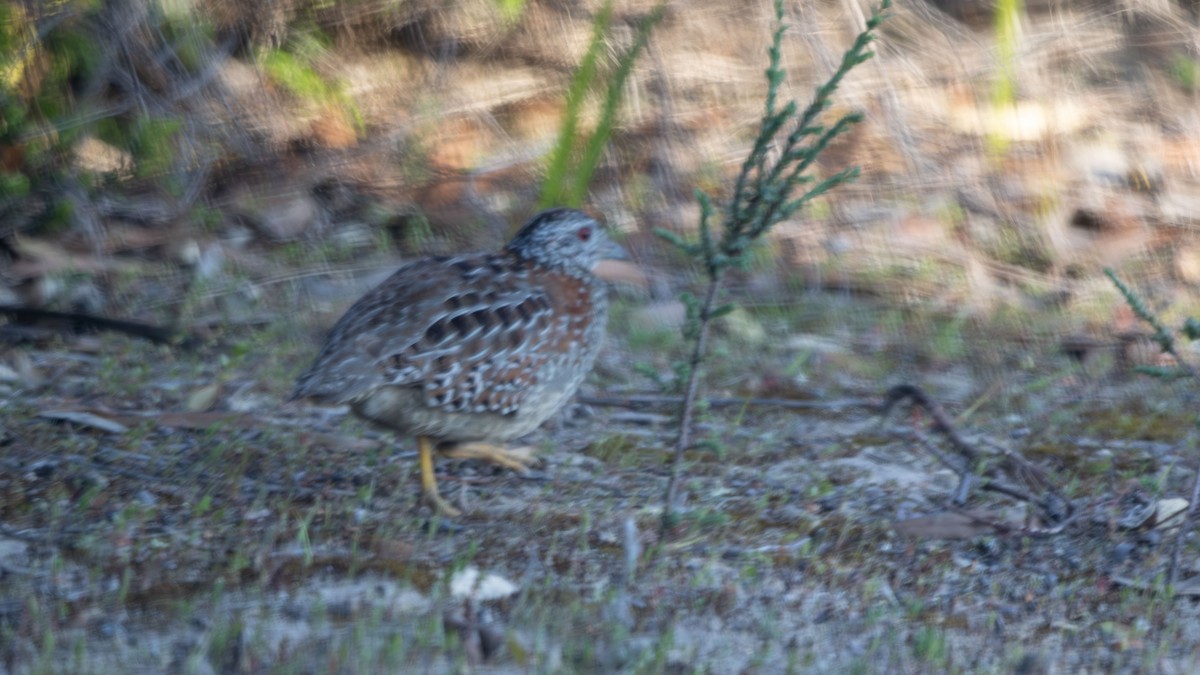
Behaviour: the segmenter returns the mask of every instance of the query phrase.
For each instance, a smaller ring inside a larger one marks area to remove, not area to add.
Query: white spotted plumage
[[[297,381],[295,396],[349,404],[362,417],[404,432],[455,441],[504,440],[527,433],[556,411],[576,390],[593,364],[603,338],[608,308],[604,287],[590,270],[612,245],[594,219],[576,210],[557,209],[537,214],[501,252],[418,260],[403,267],[351,307],[332,330],[316,361]]]

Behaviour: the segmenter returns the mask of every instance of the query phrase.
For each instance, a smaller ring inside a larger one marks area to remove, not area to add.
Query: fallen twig
[[[1168,585],[1175,587],[1184,537],[1189,530],[1189,525],[1194,522],[1197,505],[1197,501],[1200,500],[1200,470],[1195,470],[1191,495],[1187,509],[1173,543],[1167,577]],[[1196,436],[1194,430],[1189,436],[1188,448],[1193,455],[1196,445]]]
[[[7,315],[18,321],[26,323],[43,324],[48,328],[65,333],[106,330],[142,338],[158,344],[177,345],[187,347],[194,345],[194,338],[184,335],[172,328],[146,323],[92,315],[78,312],[64,312],[8,305],[0,305],[0,315]]]
[[[985,454],[964,438],[943,409],[922,390],[914,385],[905,384],[894,387],[888,391],[883,404],[878,407],[879,414],[886,415],[900,401],[908,399],[926,411],[933,420],[932,429],[947,438],[954,450],[964,458],[963,462],[955,462],[938,448],[929,436],[916,429],[910,429],[907,433],[936,458],[960,476],[960,485],[955,494],[954,503],[960,506],[965,503],[971,487],[977,484],[980,489],[1002,494],[1033,505],[1039,509],[1043,522],[1054,525],[1051,530],[1059,531],[1075,515],[1071,503],[1053,487],[1048,478],[1038,467],[1013,450],[992,442],[986,443],[1002,461],[989,465]],[[1000,478],[1006,473],[1032,489],[1023,489]],[[985,523],[995,527],[1010,527],[1002,524]],[[1040,528],[1039,533],[1051,532]]]
[[[704,399],[707,405],[712,408],[741,406],[774,407],[791,409],[838,410],[849,408],[861,408],[867,410],[875,410],[878,406],[877,402],[864,399],[845,399],[837,401],[809,401],[775,398],[743,398],[729,397]],[[681,396],[644,394],[626,396],[579,396],[578,401],[586,405],[634,408],[649,406],[679,405],[685,399]]]

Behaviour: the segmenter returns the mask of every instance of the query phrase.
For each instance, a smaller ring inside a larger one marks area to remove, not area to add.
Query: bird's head
[[[603,259],[629,259],[624,250],[610,239],[604,230],[594,218],[578,210],[565,208],[557,208],[544,211],[532,217],[513,238],[506,247],[508,251],[517,256],[550,267],[563,270],[578,276],[591,274],[597,263]]]

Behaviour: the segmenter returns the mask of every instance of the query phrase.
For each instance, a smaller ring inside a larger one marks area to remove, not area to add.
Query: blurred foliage
[[[212,53],[211,34],[205,23],[188,14],[167,14],[155,3],[67,0],[41,3],[0,2],[0,108],[0,214],[8,223],[7,231],[62,224],[74,215],[73,205],[98,187],[130,179],[149,180],[178,193],[179,184],[159,180],[175,171],[182,155],[179,140],[185,125],[186,103],[171,98],[170,85],[204,66],[206,53]],[[103,145],[91,145],[87,152],[103,154],[103,161],[81,162],[81,143],[90,138]]]
[[[662,18],[666,3],[661,3],[638,24],[633,42],[617,59],[615,69],[606,77],[600,76],[598,60],[605,48],[612,15],[612,0],[607,0],[593,20],[593,30],[588,49],[573,76],[566,95],[566,111],[555,146],[551,152],[538,204],[539,208],[554,206],[580,206],[586,196],[591,177],[612,134],[626,82],[637,59],[648,43],[650,31]],[[584,101],[592,86],[607,81],[602,101],[601,115],[596,127],[585,139],[579,129]]]
[[[0,125],[0,216],[15,229],[21,225],[26,205],[22,201],[36,189],[41,168],[53,163],[53,152],[62,147],[64,134],[45,134],[39,129],[47,117],[58,117],[66,108],[66,95],[74,77],[86,77],[89,64],[85,46],[69,25],[40,38],[36,18],[28,13],[25,4],[5,2],[0,5],[0,72],[3,76],[0,86],[0,106],[4,110]]]
[[[829,108],[833,94],[847,73],[874,55],[867,49],[873,40],[873,31],[882,21],[891,1],[885,0],[845,55],[838,69],[826,83],[817,88],[812,101],[801,114],[794,100],[777,109],[777,95],[786,75],[780,66],[782,37],[784,31],[782,3],[776,0],[776,14],[780,23],[769,49],[768,91],[758,136],[737,177],[731,199],[725,206],[721,233],[715,237],[710,222],[716,213],[712,199],[705,192],[696,192],[701,208],[698,239],[692,241],[662,228],[656,232],[677,248],[703,263],[710,280],[718,281],[728,267],[745,265],[751,245],[775,225],[789,218],[813,199],[844,183],[854,180],[859,172],[857,167],[848,168],[818,181],[808,171],[829,143],[863,118],[857,113],[845,114],[828,127],[816,123],[818,117]],[[796,198],[795,191],[803,186],[809,186]],[[730,309],[720,308],[716,312],[727,313]]]
[[[289,52],[280,49],[270,51],[263,60],[264,68],[273,80],[284,86],[296,96],[316,100],[325,100],[333,97],[333,90],[311,66]]]
[[[1122,280],[1113,269],[1107,268],[1103,271],[1117,289],[1136,316],[1153,329],[1153,339],[1163,353],[1171,356],[1179,367],[1173,370],[1152,369],[1144,372],[1161,377],[1173,378],[1182,373],[1200,381],[1200,375],[1179,353],[1174,331],[1168,328],[1153,311],[1149,309],[1138,293]],[[1180,330],[1187,339],[1192,340],[1196,339],[1198,323],[1195,319],[1189,317]]]
[[[1200,62],[1189,56],[1180,54],[1175,56],[1171,65],[1171,74],[1179,85],[1187,90],[1195,90],[1200,84]]]
[[[1020,18],[1023,10],[1023,0],[998,0],[995,9],[995,19],[994,23],[998,53],[998,66],[992,89],[992,103],[997,110],[1013,106],[1016,101],[1016,72],[1015,68],[1019,47]],[[994,131],[988,134],[988,143],[991,150],[997,153],[1002,152],[1007,146],[1008,140],[1005,134]]]
[[[196,105],[210,95],[205,89],[220,61],[230,55],[230,39],[217,46],[217,20],[202,14],[206,6],[168,0],[61,0],[30,3],[0,0],[0,199],[0,216],[6,224],[0,233],[63,224],[100,188],[137,187],[188,200],[178,206],[192,209],[204,187],[203,167],[255,153],[257,146],[220,125],[214,125],[195,115]],[[258,51],[259,62],[266,77],[301,101],[322,109],[337,109],[360,130],[364,126],[360,112],[340,80],[323,75],[318,64],[328,56],[329,39],[307,16],[287,31],[286,44]]]
[[[508,21],[514,21],[520,17],[524,10],[526,5],[526,0],[496,0],[497,6],[502,16]]]
[[[341,108],[355,123],[360,132],[364,126],[361,113],[343,84],[336,79],[323,76],[317,69],[318,61],[327,55],[329,39],[316,28],[304,28],[292,32],[287,44],[280,48],[267,50],[262,58],[263,68],[271,79],[285,88],[296,97],[313,103],[331,105]]]

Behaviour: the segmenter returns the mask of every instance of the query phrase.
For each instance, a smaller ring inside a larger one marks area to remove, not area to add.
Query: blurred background
[[[567,86],[591,39],[599,2],[496,0],[254,0],[79,1],[0,4],[3,115],[0,142],[0,302],[161,321],[194,321],[210,312],[260,314],[261,292],[285,284],[316,306],[316,328],[402,256],[497,247],[533,210],[564,111]],[[1075,333],[1094,337],[1131,328],[1100,269],[1113,265],[1139,281],[1170,319],[1186,313],[1200,266],[1192,229],[1200,213],[1197,6],[1189,1],[1005,1],[901,2],[883,28],[876,57],[850,74],[831,113],[862,112],[866,120],[821,155],[818,176],[857,164],[863,175],[775,230],[730,287],[757,305],[798,307],[821,292],[947,319],[951,333],[977,325],[1020,341]],[[669,324],[690,269],[649,234],[655,227],[692,232],[698,220],[694,189],[725,197],[756,132],[767,87],[763,74],[774,16],[769,2],[670,2],[624,86],[616,124],[584,205],[605,219],[648,271],[643,292]],[[805,102],[836,65],[871,8],[842,0],[789,4],[782,62],[788,73],[780,96]],[[655,2],[616,2],[599,63],[602,83]],[[580,113],[582,128],[595,123],[603,93],[597,86]],[[369,279],[345,291],[329,290],[329,275]]]

